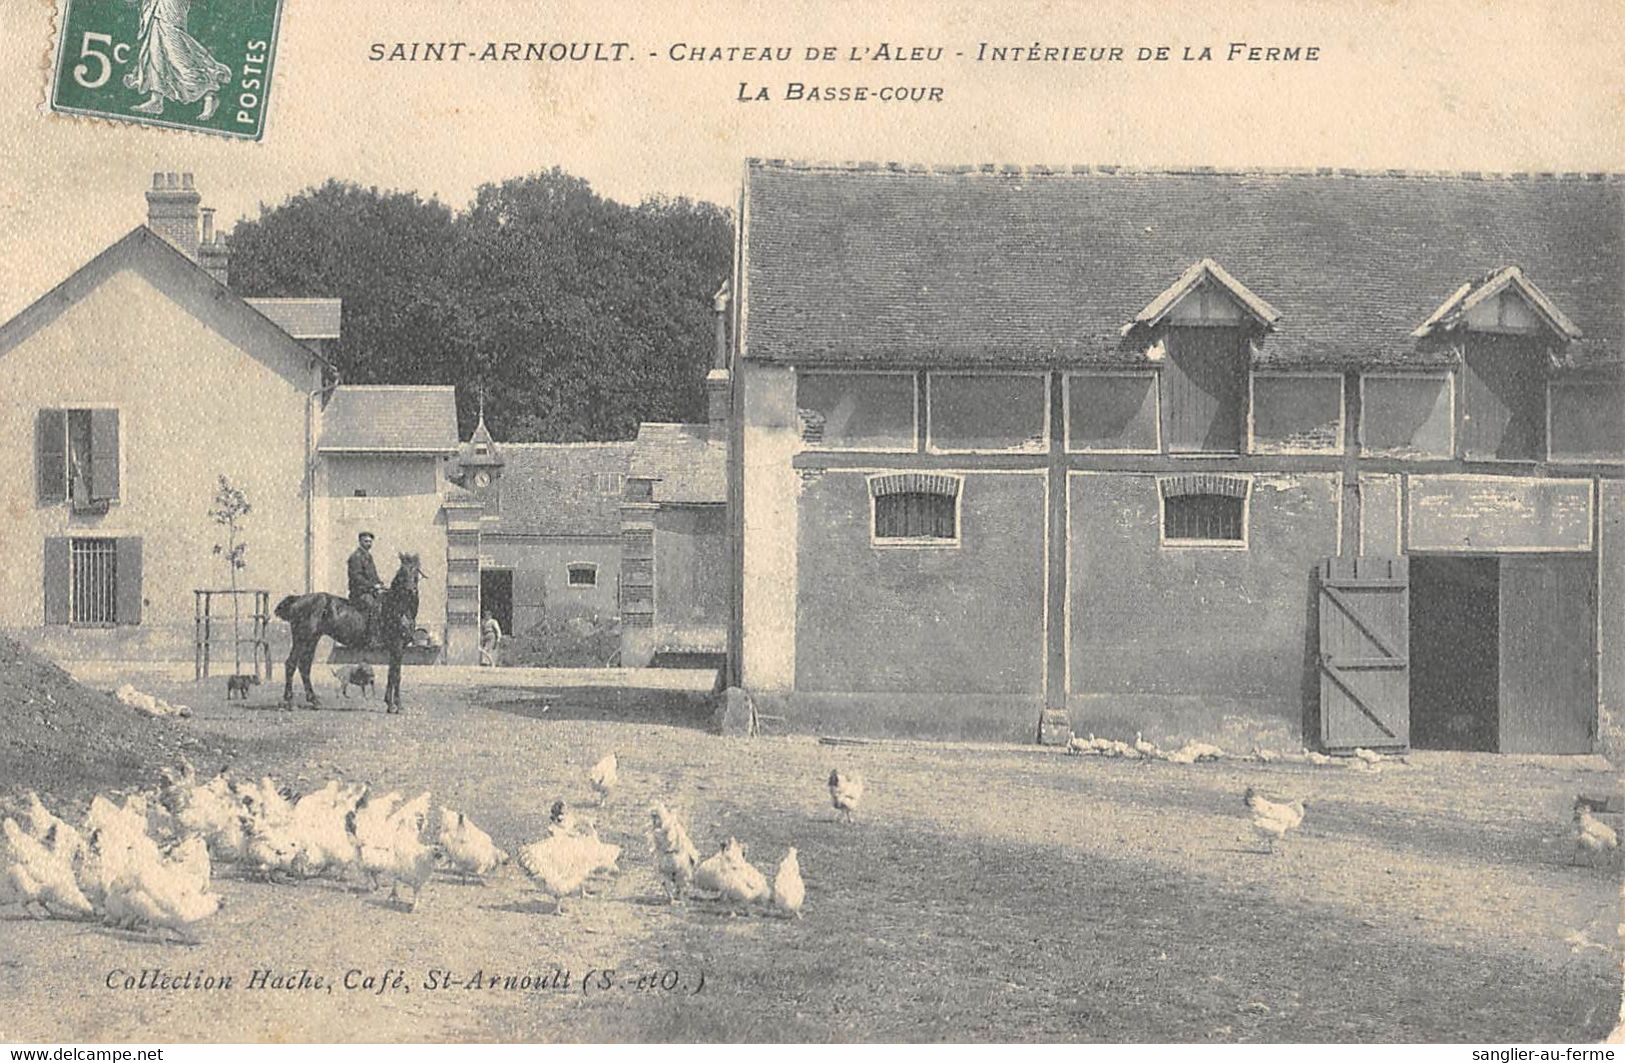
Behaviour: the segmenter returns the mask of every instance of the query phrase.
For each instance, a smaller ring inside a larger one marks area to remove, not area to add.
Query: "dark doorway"
[[[1415,748],[1484,751],[1498,750],[1499,632],[1500,626],[1499,563],[1495,557],[1411,557],[1410,693],[1411,741]]]
[[[491,612],[505,634],[512,634],[513,571],[508,569],[488,569],[482,568],[480,572],[480,595],[482,618],[485,611]]]

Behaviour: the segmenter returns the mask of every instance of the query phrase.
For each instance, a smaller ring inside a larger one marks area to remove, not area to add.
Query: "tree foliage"
[[[231,286],[249,296],[337,296],[344,300],[342,337],[332,355],[347,383],[457,384],[461,427],[466,438],[483,387],[487,423],[498,440],[547,441],[630,438],[641,420],[704,421],[703,382],[714,344],[710,298],[731,270],[732,218],[722,207],[684,199],[650,199],[632,207],[598,196],[586,182],[556,169],[481,187],[462,212],[414,195],[330,181],[239,223],[232,236]]]

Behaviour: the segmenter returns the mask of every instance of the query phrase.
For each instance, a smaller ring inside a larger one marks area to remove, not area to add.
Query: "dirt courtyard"
[[[465,812],[508,850],[542,836],[553,799],[578,802],[606,839],[626,846],[618,878],[557,916],[515,866],[480,886],[437,875],[414,913],[332,881],[266,884],[217,865],[216,888],[227,902],[191,946],[92,925],[0,914],[0,1041],[782,1040],[1593,1041],[1606,1037],[1620,1016],[1620,867],[1571,864],[1567,812],[1577,793],[1610,793],[1616,777],[1601,759],[1421,754],[1376,774],[1295,765],[1142,763],[1075,757],[1035,748],[888,743],[828,746],[808,737],[719,738],[706,733],[703,699],[683,692],[580,687],[527,694],[411,685],[406,715],[384,716],[378,703],[329,697],[330,710],[275,712],[271,688],[229,705],[215,685],[149,684],[143,688],[195,707],[187,726],[242,750],[235,772],[269,772],[304,793],[337,776],[416,793]],[[704,856],[735,835],[769,877],[788,845],[797,846],[808,889],[804,919],[731,915],[703,902],[668,906],[653,872],[644,833],[650,802],[663,799],[683,816]],[[1261,852],[1240,797],[1249,783],[1310,802],[1304,826],[1273,856]],[[824,782],[832,765],[864,774],[869,789],[854,825],[835,823]],[[586,768],[611,749],[619,752],[622,784],[606,807],[593,808]],[[232,980],[231,989],[123,988],[145,972]]]

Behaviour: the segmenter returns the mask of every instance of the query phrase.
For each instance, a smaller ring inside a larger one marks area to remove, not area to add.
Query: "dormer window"
[[[1447,334],[1459,336],[1463,362],[1458,417],[1461,456],[1469,459],[1531,461],[1544,460],[1547,451],[1546,380],[1559,348],[1581,337],[1580,329],[1516,266],[1509,266],[1459,288],[1412,334],[1419,338]]]
[[[1248,378],[1252,340],[1257,333],[1273,328],[1280,314],[1210,258],[1195,263],[1123,328],[1123,334],[1143,333],[1147,341],[1147,359],[1161,368],[1162,437],[1168,450],[1177,453],[1240,453],[1246,438]]]

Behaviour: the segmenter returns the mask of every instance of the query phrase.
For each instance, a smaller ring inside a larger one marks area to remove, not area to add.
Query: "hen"
[[[861,776],[855,773],[843,773],[833,768],[828,779],[828,786],[833,806],[850,824],[853,820],[853,816],[860,804],[864,793],[864,782]]]
[[[791,846],[778,867],[772,886],[772,900],[775,907],[800,919],[805,894],[805,886],[800,872],[797,849]]]
[[[496,846],[490,836],[461,813],[442,806],[439,810],[439,829],[437,841],[452,868],[465,878],[482,878],[509,860],[508,854]]]
[[[1244,803],[1252,814],[1252,826],[1265,840],[1269,852],[1273,853],[1275,844],[1301,825],[1307,808],[1304,801],[1281,802],[1268,799],[1249,786],[1244,793]]]
[[[415,910],[423,888],[434,871],[434,852],[421,838],[427,819],[430,795],[427,791],[410,801],[402,802],[398,794],[390,793],[375,807],[363,806],[356,811],[355,830],[361,866],[375,888],[382,877],[391,881],[390,902],[398,902],[401,885],[412,887],[412,898],[407,910]],[[367,815],[362,816],[362,808],[367,808]]]
[[[1578,800],[1573,808],[1573,828],[1572,835],[1575,846],[1572,862],[1578,862],[1581,852],[1607,854],[1618,849],[1618,833],[1610,826],[1594,816],[1589,806]]]
[[[2,823],[6,845],[0,878],[0,903],[19,903],[26,909],[37,903],[48,915],[59,911],[83,917],[93,914],[93,906],[76,883],[72,861],[57,848],[59,841],[51,830],[44,841],[30,836],[14,819],[8,818]]]
[[[720,851],[697,866],[694,883],[696,888],[718,894],[720,898],[733,904],[747,905],[769,901],[771,889],[764,875],[745,859],[745,846],[734,838],[730,838]]]
[[[662,803],[658,803],[651,808],[652,825],[649,837],[659,871],[669,899],[674,902],[684,897],[692,885],[700,857],[681,821]]]
[[[598,796],[600,804],[606,803],[618,783],[618,755],[614,752],[610,752],[598,761],[590,770],[589,777],[592,788]]]
[[[614,870],[621,853],[620,846],[601,842],[591,825],[579,825],[564,807],[563,802],[557,802],[553,807],[548,837],[521,847],[517,855],[518,862],[531,878],[555,899],[555,914],[563,915],[563,898],[581,892],[594,872]]]

